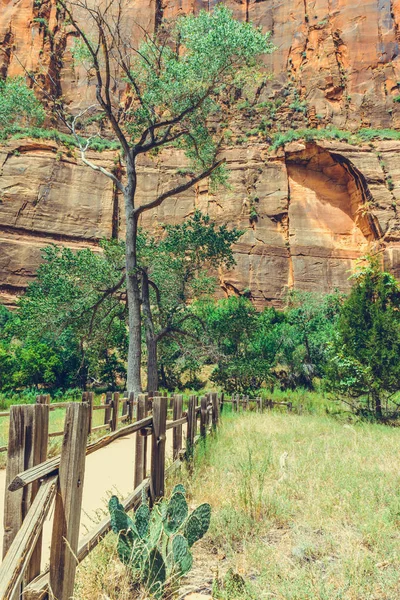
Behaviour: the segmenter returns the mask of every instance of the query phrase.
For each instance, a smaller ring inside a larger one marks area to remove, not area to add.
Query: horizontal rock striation
[[[211,194],[205,182],[177,198],[170,198],[159,208],[144,215],[142,226],[155,231],[164,223],[176,223],[191,215],[196,208],[209,213],[215,220],[236,226],[245,232],[235,247],[236,266],[232,271],[219,273],[221,288],[227,293],[247,293],[259,307],[269,304],[280,305],[287,290],[293,288],[328,292],[335,288],[349,289],[348,279],[356,260],[370,250],[382,249],[386,265],[400,276],[400,222],[397,211],[400,189],[400,142],[382,142],[363,147],[320,141],[316,143],[293,143],[272,155],[264,144],[260,143],[245,147],[225,149],[225,155],[231,174],[230,188]],[[90,247],[95,249],[102,237],[123,236],[124,224],[122,201],[109,181],[81,164],[78,159],[67,155],[53,142],[10,140],[0,153],[0,298],[10,305],[34,275],[40,260],[40,249],[51,241],[75,248]],[[138,202],[149,201],[157,190],[170,186],[184,160],[178,153],[165,152],[153,160],[149,159],[140,165]],[[94,154],[90,157],[111,168],[114,160],[113,152]]]

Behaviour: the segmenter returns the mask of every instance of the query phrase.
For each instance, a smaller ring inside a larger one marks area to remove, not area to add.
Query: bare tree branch
[[[153,201],[138,207],[134,210],[135,214],[139,215],[146,211],[154,208],[158,206],[165,200],[170,197],[177,195],[189,189],[197,183],[210,176],[212,173],[214,171],[226,161],[223,159],[214,164],[208,169],[184,184],[182,184],[160,195]]]

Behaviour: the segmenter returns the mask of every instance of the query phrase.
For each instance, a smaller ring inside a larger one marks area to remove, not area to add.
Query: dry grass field
[[[209,501],[213,508],[211,530],[195,552],[195,566],[185,583],[185,588],[213,588],[213,597],[225,600],[246,599],[313,600],[395,600],[400,596],[400,433],[398,429],[372,424],[343,424],[327,416],[286,414],[274,412],[261,415],[251,412],[238,415],[225,415],[218,436],[208,441],[206,447],[198,447],[193,475],[184,470],[175,477],[187,486],[191,505]],[[74,600],[127,600],[133,598],[127,573],[116,557],[114,536],[110,534],[80,567]],[[239,574],[238,585],[218,585],[230,569]]]

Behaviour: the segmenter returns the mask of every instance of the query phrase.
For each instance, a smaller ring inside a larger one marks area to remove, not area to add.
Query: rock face
[[[142,225],[154,231],[160,223],[177,222],[192,214],[195,208],[206,211],[220,222],[227,222],[245,231],[235,249],[237,265],[232,271],[220,274],[221,287],[226,293],[249,292],[257,305],[280,304],[286,291],[291,288],[328,292],[334,288],[349,289],[348,277],[355,260],[371,248],[382,248],[386,265],[400,275],[400,221],[397,215],[397,206],[400,199],[400,179],[396,176],[400,165],[400,142],[381,142],[373,148],[320,142],[290,145],[273,157],[262,143],[243,148],[228,148],[225,154],[231,173],[231,189],[212,196],[205,184],[167,201],[158,209],[147,214]],[[0,265],[2,301],[10,304],[34,274],[40,259],[40,248],[52,241],[78,248],[89,246],[96,247],[100,238],[124,233],[122,204],[109,181],[60,151],[54,143],[12,140],[4,147],[0,156],[0,238],[1,242]],[[149,160],[140,166],[139,199],[149,201],[154,190],[170,184],[183,160],[179,153],[166,153],[153,162]],[[97,156],[93,153],[93,159],[110,166],[113,159],[112,153]],[[388,173],[399,183],[388,186]]]
[[[398,54],[400,0],[352,2],[348,0],[247,0],[227,3],[238,18],[251,21],[272,32],[277,50],[266,60],[266,68],[274,74],[260,95],[258,112],[246,111],[233,127],[237,142],[224,150],[231,173],[231,188],[212,196],[206,182],[146,215],[143,226],[155,229],[160,222],[176,222],[190,215],[196,207],[208,212],[218,220],[237,226],[246,231],[235,248],[237,265],[230,273],[219,273],[224,293],[249,292],[258,307],[268,304],[280,305],[285,292],[291,288],[320,291],[349,288],[348,277],[356,259],[372,248],[381,248],[385,266],[400,276],[400,221],[397,214],[400,191],[400,142],[376,142],[358,147],[336,142],[293,143],[273,154],[258,127],[263,119],[269,128],[333,126],[352,130],[360,127],[393,128],[400,127],[400,104],[394,101],[400,94],[400,64]],[[0,150],[0,300],[11,305],[33,275],[40,261],[40,248],[52,241],[74,247],[97,246],[100,237],[124,234],[122,203],[111,182],[82,165],[76,157],[51,142],[28,140],[9,140]],[[21,65],[40,74],[75,106],[86,106],[93,100],[94,88],[84,72],[74,67],[71,55],[73,36],[59,27],[59,15],[55,0],[0,0],[0,43],[7,52],[0,54],[0,75],[21,74]],[[215,2],[164,0],[125,0],[126,24],[135,33],[135,21],[150,30],[164,17],[211,7]],[[157,187],[167,186],[184,162],[179,152],[167,152],[140,165],[139,198],[149,200]],[[91,156],[105,166],[114,164],[112,152]]]

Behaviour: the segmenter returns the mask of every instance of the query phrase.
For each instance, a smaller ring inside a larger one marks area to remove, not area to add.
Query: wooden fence
[[[168,471],[177,468],[183,459],[190,459],[195,443],[217,427],[223,404],[223,396],[213,393],[200,397],[190,395],[187,410],[183,411],[183,398],[179,394],[170,398],[142,394],[135,399],[132,393],[120,398],[120,393],[108,394],[104,405],[93,406],[93,393],[83,395],[83,402],[69,403],[66,407],[64,430],[56,433],[63,436],[61,455],[47,460],[49,412],[65,403],[50,404],[47,396],[39,397],[37,404],[12,406],[9,414],[10,420],[5,493],[3,561],[0,567],[0,600],[40,600],[45,599],[70,600],[73,592],[77,565],[91,552],[111,528],[110,519],[107,517],[80,541],[79,536],[86,456],[112,443],[120,437],[136,433],[136,447],[133,492],[123,503],[126,510],[131,510],[139,504],[144,490],[152,503],[164,495],[165,478]],[[54,500],[55,504],[48,571],[41,573],[42,527]],[[173,428],[173,464],[166,470],[166,432]],[[95,428],[91,427],[94,410],[104,410],[104,424]],[[103,436],[88,443],[88,434],[103,427],[110,431]],[[148,451],[152,454],[149,474],[147,468]],[[183,429],[186,425],[186,442],[183,448]],[[169,403],[172,410],[172,420],[168,420]],[[124,425],[118,430],[118,421]],[[120,417],[120,401],[123,405]]]
[[[82,392],[82,402],[86,402],[89,406],[88,429],[88,435],[100,430],[107,429],[115,431],[120,423],[132,421],[135,403],[133,393],[128,394],[126,391],[122,398],[120,393],[106,392],[104,404],[94,405],[94,392]],[[70,403],[66,402],[60,402],[50,403],[50,395],[49,394],[36,396],[36,403],[48,405],[51,412],[57,409],[66,409]],[[103,424],[97,426],[93,426],[93,412],[101,410],[104,411],[104,420]],[[60,437],[64,435],[64,429],[62,430],[48,433],[48,438]],[[10,417],[11,411],[0,412],[0,418]],[[7,452],[8,445],[0,446],[0,452]]]
[[[82,401],[87,402],[89,407],[88,430],[88,436],[94,433],[103,430],[115,431],[121,423],[132,423],[134,411],[138,404],[134,399],[133,393],[124,392],[123,394],[117,393],[107,392],[104,399],[104,404],[94,405],[94,392],[82,392]],[[277,402],[270,399],[263,399],[259,397],[252,399],[245,395],[234,394],[230,399],[225,399],[225,403],[232,403],[232,411],[238,412],[241,406],[243,410],[249,410],[252,403],[260,413],[265,409],[271,409],[275,407],[286,407],[288,411],[292,411],[292,402]],[[54,411],[57,409],[66,409],[69,404],[68,402],[62,402],[50,403],[50,395],[46,394],[37,396],[36,403],[49,405],[49,410]],[[104,411],[104,419],[102,424],[93,427],[93,411]],[[64,429],[62,430],[48,433],[48,439],[64,436]],[[10,417],[10,411],[0,412],[0,418],[5,418]],[[0,453],[8,451],[8,445],[0,446]]]

